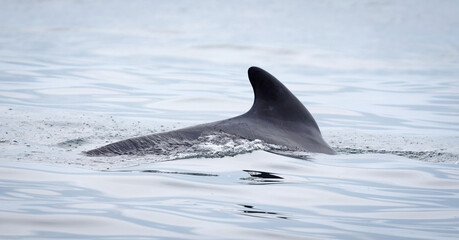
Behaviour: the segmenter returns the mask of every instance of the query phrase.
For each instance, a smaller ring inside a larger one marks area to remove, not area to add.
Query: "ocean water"
[[[0,239],[362,239],[456,239],[459,233],[459,3],[454,1],[238,1],[0,1]],[[263,142],[206,139],[193,148],[158,156],[86,157],[81,152],[119,140],[232,117],[248,110],[253,102],[253,93],[247,77],[247,69],[254,65],[264,68],[285,84],[309,110],[318,122],[325,139],[339,154],[335,156],[307,153],[285,156],[267,152]]]

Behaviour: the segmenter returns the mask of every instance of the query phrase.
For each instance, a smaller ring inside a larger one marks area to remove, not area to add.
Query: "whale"
[[[299,151],[328,154],[332,155],[336,153],[324,140],[316,122],[311,114],[292,92],[270,73],[258,67],[253,66],[248,69],[248,77],[254,92],[254,101],[252,107],[244,114],[227,119],[160,133],[126,139],[84,152],[88,156],[144,155],[160,153],[163,146],[184,146],[192,144],[203,137],[215,134],[228,134],[239,138],[251,140],[260,140],[266,143],[281,146],[293,151]]]

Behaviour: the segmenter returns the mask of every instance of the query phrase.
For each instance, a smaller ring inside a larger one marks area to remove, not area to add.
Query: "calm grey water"
[[[0,9],[0,238],[5,239],[294,239],[453,239],[459,235],[459,73],[459,2],[452,1],[172,1],[1,1]],[[266,69],[279,79],[299,98],[315,117],[326,139],[340,154],[336,156],[312,154],[305,160],[266,153],[259,141],[219,144],[205,142],[198,146],[199,152],[154,156],[91,158],[80,155],[82,151],[121,139],[227,118],[245,112],[252,104],[253,94],[245,72],[252,64]]]

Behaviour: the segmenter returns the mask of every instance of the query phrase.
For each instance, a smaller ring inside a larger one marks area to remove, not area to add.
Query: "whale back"
[[[267,72],[257,67],[251,67],[248,71],[249,79],[254,91],[255,97],[253,105],[247,113],[233,118],[171,131],[133,138],[113,143],[85,152],[89,156],[107,156],[129,154],[166,154],[181,148],[187,149],[189,145],[198,144],[203,136],[225,133],[251,140],[260,139],[267,143],[284,146],[294,150],[304,150],[314,152],[332,154],[336,154],[323,139],[317,124],[312,116],[300,101],[278,80]]]

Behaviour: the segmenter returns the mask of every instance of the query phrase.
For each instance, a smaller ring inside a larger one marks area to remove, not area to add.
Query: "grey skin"
[[[200,137],[220,132],[251,140],[260,139],[267,143],[284,146],[291,150],[295,150],[319,153],[332,154],[337,154],[323,139],[317,123],[309,112],[304,106],[282,83],[269,73],[258,67],[249,67],[248,76],[254,91],[255,97],[253,105],[249,111],[244,114],[228,119],[181,129],[129,139],[116,142],[84,153],[89,156],[107,156],[132,154],[132,155],[155,154],[161,146],[182,145],[189,145]]]

